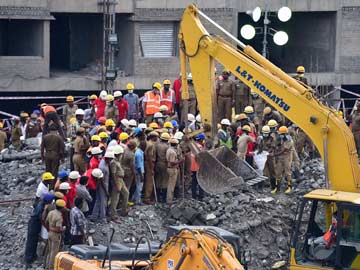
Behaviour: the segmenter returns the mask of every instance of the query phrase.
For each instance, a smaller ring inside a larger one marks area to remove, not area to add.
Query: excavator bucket
[[[208,151],[202,151],[196,154],[196,159],[199,165],[199,170],[197,174],[197,179],[199,184],[204,191],[211,194],[220,194],[231,191],[237,190],[240,186],[245,184],[250,185],[255,185],[265,180],[267,178],[260,175],[245,161],[239,158],[233,151],[226,147],[221,147]]]

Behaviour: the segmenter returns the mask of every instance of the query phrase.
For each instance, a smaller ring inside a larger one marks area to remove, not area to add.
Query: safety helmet
[[[105,123],[105,126],[108,127],[115,127],[115,122],[111,119],[107,119]]]
[[[245,113],[241,113],[241,114],[235,116],[235,120],[238,121],[246,119],[248,119],[248,118]]]
[[[157,89],[160,90],[161,90],[162,86],[159,82],[155,82],[152,86],[152,87]]]
[[[226,125],[230,126],[231,124],[229,120],[227,119],[222,119],[220,123],[222,124],[220,125]]]
[[[96,100],[97,99],[97,95],[93,94],[89,96],[89,100]]]
[[[126,86],[126,90],[134,90],[135,88],[134,84],[130,83],[129,82]]]
[[[20,117],[26,118],[29,117],[29,114],[25,112],[22,112],[20,115]]]
[[[47,172],[46,172],[42,174],[42,179],[43,181],[47,181],[55,179],[55,177],[51,174],[53,173]]]
[[[195,119],[196,121],[196,122],[200,123],[201,121],[201,116],[202,115],[198,114]]]
[[[170,139],[169,140],[169,144],[179,144],[179,141],[177,139],[173,138],[172,138]]]
[[[163,127],[166,128],[173,128],[173,126],[171,122],[168,121],[164,123]]]
[[[140,123],[139,122],[138,127],[142,129],[146,129],[147,127],[146,123]]]
[[[131,127],[136,127],[137,125],[137,121],[135,119],[131,119],[130,121],[129,119],[128,125]]]
[[[118,90],[114,92],[114,98],[121,97],[122,96],[122,92]]]
[[[263,114],[266,115],[271,113],[272,109],[269,107],[265,107],[263,111]]]
[[[304,66],[298,66],[296,70],[297,73],[305,73],[305,69]]]
[[[169,140],[170,138],[170,137],[169,133],[165,132],[161,134],[160,138],[163,140]]]
[[[267,125],[271,128],[277,127],[278,125],[277,121],[273,119],[272,119],[268,121]]]
[[[126,132],[122,132],[119,136],[120,141],[124,141],[128,139],[129,137],[129,136]]]
[[[75,111],[75,115],[85,115],[85,114],[84,110],[80,109],[78,109]]]
[[[159,133],[155,131],[151,131],[148,135],[150,137],[159,137]]]
[[[64,194],[58,191],[54,193],[54,197],[60,199],[64,197]]]
[[[91,150],[91,154],[93,155],[97,155],[102,153],[102,151],[100,147],[93,147]]]
[[[175,120],[171,120],[171,123],[175,129],[176,128],[178,127],[178,122]]]
[[[3,128],[4,125],[3,122],[0,122],[0,128]]]
[[[282,126],[278,129],[278,133],[281,134],[287,134],[288,132],[288,128],[286,126]]]
[[[251,90],[250,93],[252,97],[258,97],[259,96],[258,93],[254,92],[256,91]]]
[[[64,182],[60,184],[59,189],[60,190],[70,190],[71,188],[68,182]]]
[[[103,90],[100,92],[100,98],[103,100],[105,100],[107,95],[107,91]]]
[[[354,106],[353,110],[356,111],[358,110],[358,107],[356,106]]]
[[[190,113],[188,113],[187,118],[189,122],[192,122],[196,120],[194,115]]]
[[[246,131],[251,132],[251,127],[248,125],[244,125],[242,128],[243,131]]]
[[[99,135],[92,135],[91,137],[91,141],[101,141],[101,139]]]
[[[160,112],[156,112],[153,117],[156,118],[162,118],[163,116],[164,115]]]
[[[74,124],[76,122],[76,118],[75,117],[71,117],[69,120],[70,124]]]
[[[94,168],[91,174],[91,175],[96,178],[101,178],[103,177],[103,173],[102,172],[99,168]]]
[[[133,130],[133,134],[136,135],[137,135],[142,132],[142,129],[138,127],[137,127]]]
[[[129,120],[128,120],[124,118],[125,119],[123,119],[119,122],[126,127],[130,126],[129,125]]]
[[[69,175],[69,178],[72,179],[77,179],[81,177],[80,173],[77,171],[71,171]]]
[[[187,80],[192,80],[192,73],[189,73],[187,77]]]
[[[108,138],[108,134],[105,132],[101,132],[100,131],[99,136],[101,139]]]
[[[109,95],[106,96],[106,101],[110,102],[113,101],[114,101],[114,96],[109,94]]]
[[[66,202],[62,199],[58,199],[57,201],[56,199],[55,205],[58,207],[64,208],[66,206]]]
[[[103,117],[99,117],[98,122],[103,125],[105,124],[107,119],[106,118],[105,116],[101,116]]]
[[[341,110],[337,112],[340,117],[343,117],[343,112]]]
[[[167,112],[168,110],[168,106],[166,105],[161,105],[159,109],[160,112]]]
[[[165,79],[163,82],[164,85],[171,85],[171,81],[169,79]]]
[[[124,153],[124,151],[123,147],[119,145],[115,145],[113,149],[114,154],[116,154],[116,155]]]
[[[105,153],[104,157],[107,158],[113,159],[114,157],[114,152],[109,150],[109,148]]]
[[[46,103],[42,103],[40,106],[40,108],[44,108],[45,107],[49,105]]]
[[[254,108],[251,106],[246,106],[244,110],[244,112],[249,114],[254,113]]]
[[[195,139],[198,140],[202,140],[206,138],[206,137],[204,133],[200,133],[196,135]]]
[[[261,132],[263,133],[267,133],[265,134],[270,133],[270,127],[267,125],[266,125],[262,127]]]
[[[154,122],[153,122],[149,124],[149,127],[155,129],[159,128],[158,127],[158,124]]]
[[[66,98],[66,102],[73,102],[74,101],[74,97],[72,96],[67,96]]]
[[[181,141],[184,135],[184,133],[180,131],[179,131],[174,134],[174,138],[180,141]]]

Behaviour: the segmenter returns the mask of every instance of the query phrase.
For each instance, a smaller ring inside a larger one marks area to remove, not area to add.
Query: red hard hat
[[[99,123],[104,125],[107,119],[105,119],[107,118],[103,116],[99,118],[98,121]]]

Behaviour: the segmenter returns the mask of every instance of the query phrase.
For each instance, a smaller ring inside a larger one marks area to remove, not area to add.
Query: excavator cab
[[[352,193],[342,192],[327,190],[315,190],[304,196],[300,206],[292,239],[290,267],[291,270],[320,269],[360,269],[360,195]],[[351,198],[348,194],[352,194]]]

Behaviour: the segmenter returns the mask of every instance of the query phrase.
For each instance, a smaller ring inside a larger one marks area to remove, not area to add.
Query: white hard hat
[[[91,154],[94,155],[96,155],[102,153],[102,151],[100,147],[93,147],[91,150]]]
[[[230,127],[231,124],[229,120],[227,119],[222,119],[221,121],[221,125],[229,125]]]
[[[140,123],[139,122],[138,127],[142,129],[146,129],[147,127],[146,123]]]
[[[118,145],[116,145],[115,147],[114,145],[113,152],[115,154],[120,154],[124,153],[124,150],[122,146]]]
[[[173,138],[177,139],[177,140],[181,141],[184,135],[184,133],[180,131],[179,131],[175,133]]]
[[[114,152],[109,150],[110,149],[108,149],[105,154],[104,157],[107,158],[112,158],[113,160],[114,156]]]
[[[80,176],[81,178],[81,176],[78,171],[71,171],[69,175],[69,178],[72,179],[78,179]]]
[[[188,113],[187,117],[188,121],[192,122],[195,121],[195,116],[193,114],[189,113]]]
[[[119,91],[115,91],[113,96],[115,97],[113,98],[120,97],[122,96],[122,92],[118,90]]]
[[[93,177],[100,178],[104,177],[103,176],[103,174],[101,170],[97,168],[96,168],[94,169],[93,169],[92,173],[91,173]]]
[[[163,116],[163,114],[159,112],[157,112],[154,114],[154,118],[162,118]]]
[[[70,185],[68,184],[70,183],[64,182],[60,184],[59,189],[62,190],[67,190],[71,189]]]
[[[100,98],[104,100],[105,100],[107,95],[108,95],[107,91],[103,90],[100,92]]]
[[[187,77],[187,80],[192,80],[192,73],[189,73]]]
[[[125,119],[123,119],[119,122],[122,122],[120,123],[127,127],[129,126],[129,121],[128,120],[124,118]]]
[[[199,113],[196,117],[196,121],[198,122],[201,122],[201,116]]]
[[[75,111],[75,115],[85,115],[85,114],[84,110],[80,109],[78,109]]]
[[[129,126],[134,127],[138,126],[137,125],[137,124],[136,120],[132,119],[130,120],[129,121]]]

